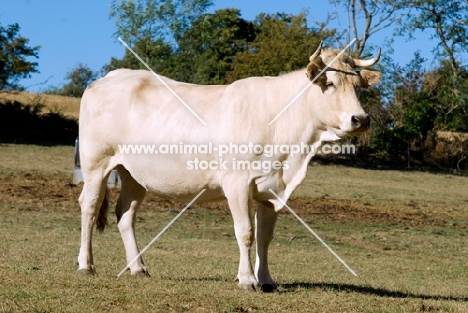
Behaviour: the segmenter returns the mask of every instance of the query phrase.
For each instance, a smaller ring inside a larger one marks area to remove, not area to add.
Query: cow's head
[[[321,43],[316,51],[310,58],[310,62],[307,67],[306,72],[307,77],[316,85],[321,88],[320,100],[317,106],[317,111],[315,113],[324,124],[335,130],[340,137],[346,134],[356,135],[361,133],[367,131],[370,125],[370,119],[369,115],[365,113],[361,106],[359,99],[359,93],[361,88],[367,88],[378,83],[381,76],[380,72],[369,68],[376,64],[380,57],[380,49],[377,56],[369,60],[354,59],[346,55],[342,55],[332,63],[332,61],[339,53],[339,51],[328,49],[322,50],[322,43]]]

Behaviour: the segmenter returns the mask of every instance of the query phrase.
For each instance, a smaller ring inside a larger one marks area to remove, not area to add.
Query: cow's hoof
[[[277,290],[277,286],[272,284],[262,284],[260,290],[261,288],[261,291],[265,293],[269,293],[276,292]]]
[[[87,275],[91,276],[96,274],[96,271],[93,269],[80,269],[79,268],[78,273],[82,275]]]
[[[255,284],[238,284],[239,289],[246,292],[256,292],[257,290]]]
[[[133,277],[140,278],[144,278],[151,277],[148,271],[144,270],[140,271],[137,271],[139,272],[133,273],[130,275]]]

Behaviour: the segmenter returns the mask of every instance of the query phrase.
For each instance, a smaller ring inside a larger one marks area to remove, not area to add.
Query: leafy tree
[[[414,58],[409,63],[404,66],[397,66],[392,72],[393,79],[392,83],[393,87],[393,98],[389,107],[389,109],[392,113],[393,119],[393,124],[397,124],[401,123],[403,112],[411,106],[418,100],[419,94],[423,91],[424,79],[426,72],[424,68],[425,59],[421,56],[420,51],[414,53]]]
[[[468,69],[464,67],[460,67],[457,74],[458,78],[457,91],[458,95],[454,96],[452,89],[453,83],[453,74],[450,60],[442,60],[439,67],[431,71],[425,75],[424,88],[431,97],[432,105],[437,113],[435,125],[438,129],[451,131],[468,132]]]
[[[308,61],[308,57],[313,53],[321,40],[325,39],[334,33],[324,29],[312,29],[308,27],[306,13],[303,12],[298,15],[279,13],[273,15],[261,13],[255,18],[254,25],[256,32],[254,41],[248,45],[248,48],[238,52],[233,63],[233,70],[227,75],[227,81],[231,82],[237,79],[252,76],[276,76],[283,72],[287,72],[299,69],[305,67]]]
[[[388,101],[387,107],[385,108],[386,116],[386,125],[380,125],[374,132],[373,137],[370,143],[370,148],[375,152],[396,158],[404,154],[408,154],[411,146],[420,145],[424,142],[428,131],[432,130],[436,124],[437,113],[434,104],[436,100],[427,84],[427,80],[428,74],[424,68],[425,59],[421,57],[419,50],[415,54],[413,60],[403,67],[397,66],[392,72],[393,79],[390,83],[393,87],[393,96]]]
[[[433,32],[432,37],[440,41],[436,52],[441,56],[448,58],[452,71],[452,89],[455,96],[459,95],[458,85],[460,82],[460,74],[459,55],[463,52],[468,52],[468,26],[465,19],[468,15],[468,1],[461,2],[460,0],[419,0],[413,1],[407,0],[405,5],[412,10],[412,14],[408,14],[402,25],[401,34],[407,34],[411,39],[417,31],[425,31],[430,30]]]
[[[116,37],[119,36],[131,46],[141,41],[146,41],[151,42],[160,39],[172,38],[174,42],[178,40],[186,30],[190,27],[191,23],[204,13],[214,3],[210,0],[111,0],[110,18],[115,20],[117,28]]]
[[[180,51],[178,44],[185,32],[189,29],[191,24],[199,18],[212,4],[212,0],[113,0],[111,4],[110,17],[115,20],[117,30],[114,35],[121,38],[155,71],[163,75],[175,78],[175,67],[184,70],[185,68],[179,62],[187,64],[189,60],[185,60],[179,57]],[[134,69],[146,68],[126,49],[123,59],[112,58],[109,64],[105,65],[102,69],[103,74],[115,69],[124,67]]]
[[[179,80],[201,84],[226,84],[226,74],[232,70],[235,55],[244,51],[248,48],[248,43],[253,41],[255,37],[255,28],[252,22],[247,21],[241,18],[240,10],[236,9],[223,9],[217,11],[213,14],[205,14],[199,17],[185,33],[180,38],[178,42],[179,47],[178,60],[174,74],[174,78]]]
[[[253,23],[240,18],[240,11],[236,9],[223,9],[211,14],[200,15],[184,33],[179,36],[175,45],[171,45],[162,39],[152,40],[143,39],[134,44],[132,49],[156,72],[180,81],[202,84],[225,84],[226,73],[232,69],[232,63],[236,53],[247,47],[247,42],[252,41],[255,35]],[[102,69],[104,73],[114,69],[123,67],[136,69],[145,68],[135,57],[132,53],[127,50],[123,59],[114,59]]]
[[[308,29],[305,11],[298,16],[283,14],[271,15],[262,14],[253,22],[242,19],[238,9],[217,10],[213,15],[204,13],[212,4],[212,0],[119,0],[112,1],[110,16],[116,21],[117,29],[116,35],[121,36],[152,69],[161,74],[180,81],[203,84],[224,84],[243,77],[255,75],[276,75],[281,72],[294,70],[303,67],[307,61],[308,54],[315,50],[320,40],[330,36],[332,32],[321,29]],[[103,72],[122,67],[133,68],[142,68],[142,64],[127,50],[123,59],[111,59],[111,62],[103,67]]]
[[[98,73],[93,71],[87,66],[81,63],[79,63],[74,69],[70,71],[66,74],[66,79],[70,81],[62,87],[57,90],[57,93],[63,95],[71,97],[81,97],[88,85],[94,81],[98,77]]]
[[[28,47],[29,39],[26,38],[19,35],[20,28],[18,24],[13,24],[6,27],[6,28],[0,25],[0,89],[10,89],[8,90],[22,89],[22,87],[18,84],[19,80],[30,77],[31,73],[37,73],[39,72],[37,68],[38,64],[37,62],[31,62],[26,59],[30,57],[38,58],[38,52],[41,46]]]
[[[146,39],[139,41],[131,48],[156,72],[166,76],[172,77],[175,60],[175,52],[174,48],[162,39],[158,39],[154,42]],[[111,58],[110,62],[102,67],[101,72],[103,76],[110,71],[121,68],[138,69],[147,69],[130,51],[126,50],[123,59]]]

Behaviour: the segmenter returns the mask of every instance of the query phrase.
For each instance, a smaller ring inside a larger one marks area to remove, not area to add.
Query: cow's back
[[[109,73],[89,86],[83,95],[80,111],[80,135],[90,140],[102,140],[108,143],[179,143],[204,143],[208,141],[217,143],[273,140],[269,136],[275,129],[266,125],[278,111],[266,91],[264,80],[271,80],[263,78],[251,78],[239,81],[227,86],[212,86],[181,83],[162,76],[157,77],[149,71],[121,69]],[[185,105],[173,94],[169,88],[184,101]],[[207,125],[202,123],[195,115],[196,113]],[[166,87],[160,80],[165,81]]]

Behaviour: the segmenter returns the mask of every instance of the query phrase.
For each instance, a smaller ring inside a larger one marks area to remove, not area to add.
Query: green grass
[[[48,174],[54,174],[71,175],[73,170],[74,162],[74,148],[70,146],[61,146],[53,147],[33,145],[0,144],[0,171],[4,173],[18,173],[30,171],[47,173]]]
[[[298,198],[315,198],[349,200],[355,200],[365,203],[398,207],[411,205],[420,207],[445,206],[447,210],[456,209],[468,212],[467,178],[459,176],[435,174],[424,172],[381,170],[362,169],[332,165],[324,166],[314,164],[309,168],[307,180],[295,191],[294,196]]]
[[[281,213],[270,250],[271,273],[280,285],[280,292],[273,294],[238,292],[234,279],[237,273],[238,253],[230,215],[225,205],[207,208],[200,203],[190,209],[143,255],[152,277],[143,279],[132,278],[127,272],[117,280],[116,276],[125,266],[124,249],[112,214],[104,234],[94,236],[94,257],[98,275],[91,277],[78,275],[76,263],[80,237],[80,215],[76,200],[81,188],[70,186],[73,164],[73,149],[69,147],[48,147],[4,145],[0,147],[0,173],[3,183],[0,188],[0,312],[322,312],[468,312],[467,178],[416,172],[376,171],[336,166],[313,166],[304,185],[299,188],[290,204],[312,227],[359,275],[355,278],[287,212]],[[146,245],[180,210],[180,204],[172,204],[148,197],[137,219],[137,238],[141,246]],[[111,197],[114,202],[117,194],[114,190]]]

